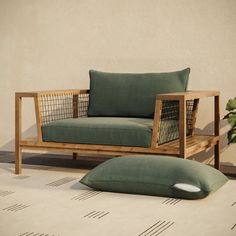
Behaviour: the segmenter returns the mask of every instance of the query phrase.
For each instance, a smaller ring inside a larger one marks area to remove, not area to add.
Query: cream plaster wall
[[[90,68],[107,71],[122,72],[153,72],[178,70],[190,66],[191,70],[189,89],[206,89],[220,90],[222,94],[221,106],[223,117],[226,100],[231,97],[236,96],[236,77],[235,73],[236,61],[236,0],[119,0],[0,0],[0,111],[0,150],[14,150],[14,91],[25,91],[51,89],[88,88],[88,72]],[[199,129],[212,130],[212,109],[208,107],[212,101],[202,102],[197,125]],[[32,104],[28,101],[24,107],[25,116],[24,129],[24,134],[33,134],[35,126]],[[224,162],[236,162],[236,146],[224,147],[223,158]],[[225,122],[221,122],[223,147],[226,143],[225,134],[228,128]]]

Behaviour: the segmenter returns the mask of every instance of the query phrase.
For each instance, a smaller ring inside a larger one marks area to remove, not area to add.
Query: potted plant
[[[233,99],[229,99],[229,100],[226,105],[226,109],[229,113],[224,117],[225,120],[226,118],[229,124],[230,124],[231,128],[228,132],[228,144],[232,143],[236,143],[236,97]]]

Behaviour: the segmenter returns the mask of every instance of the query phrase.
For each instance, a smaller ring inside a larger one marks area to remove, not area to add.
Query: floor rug
[[[53,167],[24,165],[23,174],[18,176],[14,174],[14,165],[9,163],[0,163],[0,236],[7,236],[122,236],[178,236],[182,235],[193,236],[221,236],[236,235],[236,180],[231,180],[215,193],[204,199],[200,200],[187,200],[139,195],[122,194],[96,191],[84,186],[78,182],[86,172],[85,170]]]

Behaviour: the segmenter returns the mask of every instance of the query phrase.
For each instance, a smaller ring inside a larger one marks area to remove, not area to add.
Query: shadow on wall
[[[35,137],[37,132],[37,127],[35,123],[34,125],[33,125],[22,133],[22,137],[24,138],[29,137]],[[12,140],[3,145],[0,149],[6,151],[14,151],[15,149],[15,139],[12,139]]]

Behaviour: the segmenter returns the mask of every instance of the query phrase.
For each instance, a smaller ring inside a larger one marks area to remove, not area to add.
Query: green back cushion
[[[146,117],[150,118],[154,116],[155,99],[157,94],[186,91],[187,87],[190,70],[189,68],[185,69],[185,70],[167,73],[145,73],[141,74],[121,73],[113,73],[101,72],[92,70],[89,72],[90,76],[90,99],[89,103],[88,116],[103,116]]]
[[[80,182],[90,187],[98,190],[116,192],[150,195],[191,199],[196,199],[203,198],[215,191],[229,180],[219,171],[207,165],[194,161],[165,156],[138,155],[140,156],[130,156],[114,158],[103,163],[91,171],[80,180]],[[186,190],[178,187],[179,184],[190,186],[191,188]]]

